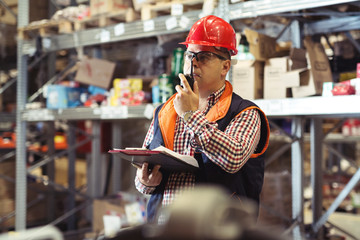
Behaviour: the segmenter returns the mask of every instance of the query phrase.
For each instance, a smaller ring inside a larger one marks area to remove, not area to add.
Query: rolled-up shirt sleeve
[[[135,180],[135,186],[138,191],[143,194],[152,194],[154,192],[155,188],[156,187],[150,187],[145,185],[141,183],[138,177],[136,175]]]

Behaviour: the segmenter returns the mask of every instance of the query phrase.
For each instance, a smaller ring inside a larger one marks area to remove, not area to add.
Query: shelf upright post
[[[70,190],[69,194],[68,192],[68,197],[66,207],[66,211],[70,211],[74,209],[76,207],[75,200],[75,196],[74,191],[76,191],[75,180],[75,170],[76,164],[75,166],[76,156],[76,148],[68,148],[68,187]],[[71,121],[68,122],[67,141],[69,146],[76,146],[75,122]],[[75,215],[73,214],[68,218],[67,223],[67,229],[70,230],[75,230],[76,228],[76,222]]]
[[[15,220],[15,230],[18,231],[26,229],[26,197],[27,193],[26,189],[27,185],[26,176],[26,149],[25,145],[26,139],[26,122],[21,119],[21,112],[25,109],[27,94],[27,56],[23,54],[23,40],[18,38],[17,47],[17,64],[18,76],[16,90],[17,91],[16,100],[17,105],[16,108],[16,190],[15,211],[16,215]],[[18,28],[28,25],[29,21],[29,0],[18,1],[18,19],[17,24]]]
[[[227,0],[219,0],[217,9],[216,10],[215,15],[217,15],[219,17],[224,19],[225,21],[230,22],[230,16],[229,5],[229,1]]]
[[[311,119],[310,132],[310,139],[311,147],[310,151],[311,155],[310,162],[311,160],[311,185],[313,190],[312,205],[312,211],[313,225],[318,222],[322,215],[322,180],[323,176],[322,171],[322,160],[323,162],[322,154],[322,150],[323,150],[322,146],[323,141],[322,134],[322,119],[314,118]],[[316,239],[323,239],[323,233],[321,228],[316,234]]]
[[[113,165],[112,172],[112,193],[116,193],[120,191],[121,189],[122,181],[121,183],[121,178],[122,162],[117,154],[112,154],[111,156],[111,160]],[[118,148],[123,147],[122,144],[122,134],[121,121],[116,121],[112,122],[112,148]]]
[[[55,125],[54,121],[46,122],[47,130],[47,142],[48,150],[47,154],[50,156],[55,154],[55,146],[54,139],[55,133]],[[47,207],[48,211],[47,212],[48,222],[54,221],[55,217],[55,213],[53,210],[55,206],[55,189],[50,186],[49,193],[47,203]],[[56,52],[49,52],[47,56],[47,60],[48,76],[54,76],[56,73]],[[55,159],[46,165],[47,173],[50,181],[55,182]],[[56,8],[54,4],[49,4],[48,15],[49,19],[53,16],[56,11]]]
[[[102,172],[101,153],[100,149],[101,143],[100,139],[101,137],[101,120],[91,120],[92,129],[92,133],[91,150],[91,156],[88,163],[88,175],[87,173],[88,179],[88,195],[92,198],[97,198],[102,196],[103,191],[101,174]],[[92,209],[89,207],[87,210],[88,217],[92,215]]]
[[[26,121],[22,121],[21,114],[25,108],[27,99],[27,56],[23,52],[23,40],[18,38],[17,47],[17,68],[18,74],[17,85],[17,89],[16,128],[16,194],[15,209],[16,213],[15,226],[15,230],[18,231],[26,229],[26,217],[27,181],[26,158]],[[29,0],[25,0],[21,1],[18,1],[18,16],[17,27],[19,28],[28,25],[29,19]]]
[[[292,144],[291,154],[292,164],[291,162],[292,180],[292,219],[297,222],[297,223],[293,230],[293,239],[298,240],[302,239],[302,228],[304,221],[303,207],[304,203],[303,189],[304,175],[304,155],[303,150],[304,122],[303,124],[304,119],[300,117],[295,117],[292,122],[292,133],[294,137],[298,138],[298,140]],[[298,20],[294,20],[290,26],[292,43],[294,47],[301,48],[302,46],[302,36],[303,30]]]
[[[291,30],[291,36],[292,46],[298,48],[302,48],[303,44],[303,42],[302,42],[304,38],[303,37],[303,25],[299,23],[299,21],[298,20],[294,20],[291,24],[290,28]]]
[[[297,117],[293,118],[292,125],[292,135],[299,140],[292,143],[291,152],[291,157],[292,195],[292,219],[297,222],[296,226],[293,229],[293,240],[301,240],[302,238],[301,234],[304,216],[303,215],[303,206],[304,202],[303,189],[304,170],[303,169],[304,163],[303,165],[304,156],[303,151],[304,125],[303,118]]]
[[[46,136],[47,134],[47,143],[48,149],[47,154],[50,156],[55,154],[55,145],[54,141],[55,131],[55,125],[53,121],[50,121],[45,123],[47,127]],[[50,187],[48,196],[47,201],[47,207],[48,211],[47,212],[48,222],[54,221],[55,217],[55,213],[53,210],[55,206],[55,189],[52,187]],[[50,181],[55,182],[55,160],[48,163],[47,162],[46,168],[47,174],[49,178]]]

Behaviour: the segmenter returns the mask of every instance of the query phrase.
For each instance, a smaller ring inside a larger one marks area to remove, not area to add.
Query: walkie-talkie
[[[191,70],[190,74],[188,74],[184,75],[188,82],[192,90],[193,90],[194,81],[193,74],[193,62],[191,59]],[[183,84],[182,87],[184,87]]]
[[[187,80],[192,90],[193,90],[194,80],[192,76],[193,75],[185,75],[185,77]]]

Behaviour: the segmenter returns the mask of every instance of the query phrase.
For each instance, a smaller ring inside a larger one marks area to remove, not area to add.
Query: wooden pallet
[[[35,24],[30,25],[20,28],[18,28],[18,38],[21,39],[31,39],[37,37],[35,36],[40,36],[44,37],[49,36],[54,34],[58,34],[69,33],[73,32],[73,24],[71,21],[61,20],[63,21],[42,20],[42,21]]]
[[[136,20],[140,18],[132,8],[129,8],[118,11],[114,13],[110,13],[99,15],[89,18],[83,20],[75,21],[74,24],[74,30],[77,31],[92,28],[102,27],[112,25],[117,23],[126,22],[131,22]]]
[[[184,7],[184,11],[198,10],[202,9],[204,2],[204,0],[174,0],[170,2],[157,2],[154,4],[146,4],[142,6],[141,11],[141,20],[147,20],[160,16],[166,15],[170,15],[171,13],[171,9],[173,4],[182,4]]]
[[[33,24],[18,29],[18,39],[30,39],[34,38],[38,36],[44,37],[57,34],[64,34],[86,29],[102,27],[111,25],[122,22],[130,22],[140,18],[131,7],[123,10],[112,13],[104,14],[82,20],[72,21],[63,20],[59,21],[47,20],[43,20]]]

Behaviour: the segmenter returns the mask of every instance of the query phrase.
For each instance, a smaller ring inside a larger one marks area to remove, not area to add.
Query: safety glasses
[[[184,60],[187,60],[191,61],[195,58],[197,62],[204,64],[210,61],[213,57],[217,57],[219,59],[224,61],[228,59],[220,55],[213,52],[207,51],[202,51],[195,53],[196,52],[186,51],[184,53]]]

